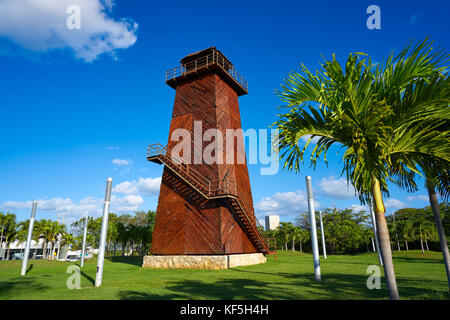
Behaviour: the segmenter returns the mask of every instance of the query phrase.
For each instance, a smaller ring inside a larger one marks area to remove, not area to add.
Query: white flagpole
[[[28,264],[28,259],[32,238],[32,234],[34,223],[37,204],[37,201],[33,201],[31,215],[28,230],[28,232],[26,244],[24,255],[22,263],[21,275],[24,276],[26,275],[26,272]]]
[[[95,286],[98,287],[102,284],[103,270],[105,251],[106,239],[108,223],[109,212],[111,193],[112,182],[112,178],[108,178],[107,183],[104,203],[103,214],[102,220],[101,233],[97,263],[97,268],[96,275]]]
[[[316,224],[314,205],[314,201],[312,192],[311,177],[307,175],[306,182],[308,198],[308,202],[310,217],[311,239],[313,252],[313,256],[315,276],[315,280],[321,281],[320,261],[319,254],[317,237]]]

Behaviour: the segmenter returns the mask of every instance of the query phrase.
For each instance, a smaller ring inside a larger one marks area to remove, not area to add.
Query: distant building
[[[9,244],[9,251],[4,241],[0,247],[0,260],[22,260],[25,251],[26,241],[15,240]],[[29,259],[42,259],[44,245],[44,241],[41,237],[38,241],[32,240],[30,246]],[[51,246],[52,242],[49,242],[47,246],[47,255],[52,256],[52,254],[60,253],[57,259],[64,260],[68,254],[69,249],[67,244],[63,244],[59,249],[59,244],[57,241],[55,245],[55,251]]]
[[[270,216],[265,216],[265,227],[266,231],[273,230],[277,228],[280,224],[280,219],[279,215],[268,215]]]

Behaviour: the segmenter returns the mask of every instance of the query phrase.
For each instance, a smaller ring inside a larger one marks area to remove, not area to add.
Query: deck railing
[[[198,71],[200,69],[215,64],[217,65],[226,72],[243,88],[248,92],[248,83],[236,70],[220,52],[215,50],[211,53],[189,62],[185,64],[180,65],[169,70],[165,74],[165,81]]]

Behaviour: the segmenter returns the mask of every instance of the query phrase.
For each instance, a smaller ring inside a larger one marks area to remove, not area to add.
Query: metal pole
[[[308,203],[310,216],[311,232],[311,239],[313,252],[313,256],[315,276],[315,280],[321,281],[320,262],[318,247],[315,214],[314,205],[314,201],[312,192],[311,177],[307,175],[306,182],[308,198]]]
[[[375,215],[372,204],[370,203],[369,202],[369,207],[371,218],[374,233],[376,248],[376,250],[378,254],[379,264],[382,265],[383,265],[382,257],[381,255],[378,237],[377,228],[376,224]]]
[[[103,268],[104,262],[105,248],[107,231],[108,221],[110,202],[112,182],[112,178],[108,178],[107,181],[104,204],[102,221],[100,242],[98,254],[96,275],[95,286],[98,287],[102,284]]]
[[[326,250],[325,238],[323,224],[322,216],[322,212],[320,210],[319,212],[320,223],[321,233],[322,243],[323,251],[323,255],[324,259],[327,259]]]
[[[85,256],[86,244],[87,233],[88,221],[88,217],[87,215],[85,216],[84,231],[83,238],[82,253],[80,267],[83,267],[84,265]]]
[[[28,232],[26,244],[24,255],[22,263],[21,275],[24,276],[26,275],[26,271],[28,266],[28,258],[31,244],[33,227],[34,223],[37,204],[37,201],[33,201],[31,215],[28,230]]]

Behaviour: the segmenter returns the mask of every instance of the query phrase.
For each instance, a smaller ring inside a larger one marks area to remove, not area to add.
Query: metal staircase
[[[227,201],[235,213],[240,223],[252,241],[257,247],[259,252],[266,254],[276,254],[276,244],[274,249],[270,249],[270,241],[275,239],[268,238],[261,232],[262,228],[257,219],[250,219],[244,208],[250,208],[243,198],[237,195],[236,185],[233,179],[228,178],[219,180],[210,180],[205,178],[195,169],[184,163],[182,159],[174,155],[168,155],[168,149],[160,144],[148,145],[147,159],[152,162],[163,164],[179,177],[206,200],[223,199]]]

